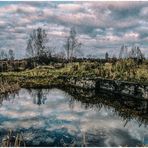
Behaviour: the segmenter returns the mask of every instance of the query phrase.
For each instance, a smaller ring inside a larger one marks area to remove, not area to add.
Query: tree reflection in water
[[[98,111],[103,107],[109,110],[112,108],[114,108],[114,110],[113,111],[115,116],[120,116],[125,122],[124,126],[126,126],[130,120],[134,119],[138,122],[139,126],[140,127],[143,123],[145,126],[145,128],[148,124],[148,100],[135,99],[129,98],[131,97],[117,95],[112,93],[113,94],[109,94],[106,92],[100,92],[96,94],[95,91],[91,90],[82,90],[70,87],[69,88],[65,88],[65,89],[69,94],[73,96],[74,97],[70,99],[74,100],[69,102],[77,101],[81,102],[82,106],[87,109],[90,108],[94,109]]]
[[[90,108],[94,110],[100,111],[102,107],[103,107],[109,110],[112,108],[115,116],[120,116],[125,122],[124,126],[126,126],[131,119],[136,119],[139,125],[139,128],[143,123],[146,127],[148,124],[148,100],[132,99],[128,97],[116,95],[114,94],[108,94],[104,92],[97,93],[97,96],[94,90],[86,90],[78,89],[71,87],[67,87],[69,88],[61,88],[73,97],[69,98],[69,107],[73,110],[75,103],[75,102],[79,101],[80,102],[82,107],[86,109],[88,109]],[[47,96],[48,92],[49,94],[50,89],[27,89],[27,90],[31,97],[34,104],[39,105],[39,106],[42,105],[46,104]],[[17,92],[9,94],[4,94],[0,96],[0,104],[1,106],[4,99],[11,101],[13,101],[13,99],[17,97],[14,97],[19,94],[15,93]]]
[[[32,95],[33,101],[33,103],[39,105],[39,106],[43,104],[45,104],[46,99],[47,101],[46,94],[48,93],[47,89],[46,91],[42,89],[28,89],[28,93],[29,93],[31,97]]]
[[[15,93],[10,93],[0,94],[0,105],[1,107],[4,100],[11,101],[13,104],[14,97],[15,99],[17,95],[18,97],[18,92],[13,92]]]
[[[119,139],[119,143],[124,143],[131,144],[130,141],[134,143],[135,141],[138,142],[138,138],[133,139],[135,128],[129,127],[129,125],[136,124],[136,128],[136,132],[141,133],[147,130],[142,125],[148,126],[148,114],[147,103],[148,101],[144,100],[134,100],[130,98],[118,95],[101,92],[96,94],[94,90],[85,90],[70,87],[62,89],[63,91],[56,89],[27,89],[20,91],[18,97],[16,93],[2,95],[0,100],[2,105],[2,110],[4,114],[1,113],[1,118],[4,128],[2,128],[1,133],[3,134],[0,138],[4,137],[6,131],[5,130],[8,126],[12,127],[17,130],[17,132],[23,131],[27,136],[29,132],[34,137],[28,141],[28,145],[34,144],[34,141],[41,142],[40,144],[48,144],[46,136],[55,139],[55,143],[50,143],[57,146],[60,141],[59,146],[66,144],[65,146],[71,146],[76,140],[76,145],[79,145],[78,141],[83,141],[84,146],[89,146],[89,144],[97,145],[103,145],[103,141],[108,140],[108,137],[113,137],[109,142],[114,143],[114,139]],[[139,127],[142,126],[139,130],[137,127],[138,122]],[[116,140],[115,144],[119,145]],[[144,134],[140,134],[141,138]],[[5,98],[9,101],[4,101]],[[104,116],[105,112],[108,114]],[[134,123],[136,119],[137,123]],[[130,136],[132,130],[132,136]],[[122,123],[121,118],[124,122]],[[110,126],[110,121],[112,123]],[[95,127],[96,123],[98,125]],[[129,123],[130,120],[133,120]],[[101,141],[102,143],[98,143]],[[21,127],[20,129],[19,124]]]

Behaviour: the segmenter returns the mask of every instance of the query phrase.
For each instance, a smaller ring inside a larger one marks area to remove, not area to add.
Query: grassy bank
[[[133,60],[121,60],[114,63],[106,63],[102,64],[98,62],[78,62],[70,63],[63,65],[59,64],[59,66],[50,65],[44,66],[39,66],[31,70],[27,70],[19,72],[5,72],[0,74],[0,76],[6,79],[10,82],[18,82],[22,87],[26,86],[31,87],[38,86],[42,86],[55,85],[64,83],[65,82],[57,77],[61,76],[65,76],[82,78],[83,77],[91,78],[100,77],[115,80],[123,80],[127,81],[144,83],[148,83],[148,62],[146,61],[142,64],[141,65],[137,65]]]
[[[12,83],[4,82],[2,83],[0,83],[0,94],[4,94],[9,92],[13,92],[19,90],[20,89],[20,85],[18,83],[10,82]]]

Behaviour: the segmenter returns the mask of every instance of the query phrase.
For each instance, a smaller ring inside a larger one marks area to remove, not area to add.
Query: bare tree
[[[109,59],[109,55],[107,51],[105,54],[105,60],[108,60]]]
[[[33,30],[33,32],[31,33],[29,38],[28,41],[26,50],[28,54],[32,57],[39,57],[46,53],[47,45],[46,46],[47,40],[47,35],[45,30],[41,28],[36,28],[38,29]]]
[[[137,59],[139,60],[140,59],[144,59],[145,58],[139,47],[137,47]]]
[[[27,54],[27,56],[31,57],[30,62],[30,67],[35,67],[37,63],[41,64],[48,61],[49,55],[51,55],[49,50],[49,47],[47,45],[48,41],[47,34],[45,30],[39,27],[39,28],[33,30],[30,35],[28,41],[26,50]]]
[[[14,60],[15,56],[14,51],[11,49],[10,48],[8,52],[9,60]]]
[[[65,49],[67,54],[67,58],[68,60],[73,58],[76,50],[80,48],[82,44],[80,43],[79,42],[77,38],[77,34],[75,29],[76,28],[72,27],[69,33],[69,35],[66,40],[66,42],[64,46]]]
[[[145,58],[143,54],[138,46],[135,46],[134,48],[133,46],[129,54],[129,57],[133,59],[137,62],[138,66],[139,64],[143,64],[142,63]]]
[[[68,37],[66,41],[66,44],[64,45],[65,51],[66,49],[67,59],[70,59],[70,37]]]
[[[139,47],[137,46],[134,47],[133,46],[129,54],[130,56],[130,58],[134,58],[140,60],[140,59],[144,59],[144,56],[141,51]]]
[[[0,60],[8,59],[8,57],[7,53],[3,50],[1,50],[0,55]]]
[[[124,59],[128,58],[128,51],[127,46],[123,45],[122,44],[119,55],[119,59]]]
[[[27,56],[32,57],[36,56],[35,55],[32,43],[32,39],[30,38],[29,37],[26,50],[27,52]]]

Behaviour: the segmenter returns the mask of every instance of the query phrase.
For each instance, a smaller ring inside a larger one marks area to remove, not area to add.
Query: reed
[[[64,76],[82,78],[94,78],[99,77],[114,80],[118,80],[143,83],[148,83],[148,64],[144,63],[140,65],[136,65],[136,63],[132,60],[130,59],[124,60],[118,61],[114,63],[102,63],[86,61],[87,62],[76,62],[65,64],[64,66],[56,68],[57,67],[50,67],[53,65],[41,66],[30,70],[26,70],[19,72],[9,72],[1,73],[0,77],[1,76],[8,80],[10,85],[10,82],[16,83],[17,81],[19,85],[23,87],[26,86],[32,86],[30,87],[37,86],[41,86],[57,84],[62,80],[57,78]],[[65,83],[65,81],[60,83]]]
[[[5,139],[2,140],[2,147],[20,147],[24,146],[25,147],[26,146],[22,133],[20,134],[14,135],[12,130],[10,129],[8,132],[7,136],[3,138]]]
[[[0,94],[2,94],[10,92],[10,93],[16,91],[20,89],[20,87],[18,83],[8,83],[7,81],[2,83],[1,81],[0,86]]]

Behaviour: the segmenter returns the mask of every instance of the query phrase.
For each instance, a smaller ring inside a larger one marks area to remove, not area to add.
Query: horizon
[[[84,57],[90,54],[96,58],[100,58],[104,57],[105,53],[108,52],[110,56],[117,55],[118,57],[120,49],[123,44],[127,45],[129,49],[135,44],[139,46],[145,56],[148,57],[148,22],[147,24],[148,16],[148,2],[135,1],[125,2],[106,2],[108,1],[100,2],[84,2],[78,1],[68,2],[70,1],[62,2],[58,1],[52,2],[9,2],[0,2],[0,38],[1,40],[0,45],[0,49],[8,50],[11,49],[15,51],[16,58],[23,58],[25,55],[25,51],[27,44],[27,40],[31,31],[37,27],[41,27],[46,30],[49,38],[49,47],[56,47],[54,52],[64,52],[63,45],[71,27],[75,27],[77,31],[77,36],[79,40],[82,44],[81,50]],[[81,57],[80,53],[76,53]]]

